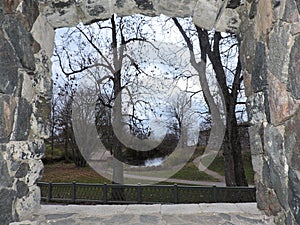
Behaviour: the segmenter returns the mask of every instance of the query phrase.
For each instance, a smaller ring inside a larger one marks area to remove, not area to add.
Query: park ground
[[[43,176],[41,181],[46,182],[68,182],[91,183],[111,183],[111,182],[96,172],[89,166],[83,167],[76,167],[74,163],[65,163],[64,160],[55,160],[52,162],[50,162],[49,157],[49,148],[46,152],[46,157],[44,161],[45,166]],[[169,181],[161,182],[160,183],[166,184],[166,183],[170,184],[174,183],[183,184],[194,184],[192,185],[200,184],[201,186],[201,182],[209,182],[206,184],[217,182],[224,182],[224,170],[223,157],[218,155],[206,171],[200,171],[197,167],[196,163],[191,160],[180,170],[175,174],[171,177]],[[254,182],[254,174],[252,165],[251,160],[251,152],[243,152],[243,159],[245,170],[246,176],[249,184],[252,185]],[[55,159],[59,159],[62,152],[60,149],[56,149],[54,156]],[[193,158],[195,158],[201,154],[201,151],[195,151]],[[203,183],[204,185],[207,183]]]

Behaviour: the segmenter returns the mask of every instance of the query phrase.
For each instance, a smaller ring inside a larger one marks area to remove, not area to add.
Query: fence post
[[[108,184],[104,183],[103,188],[103,201],[105,205],[107,202],[107,185]]]
[[[52,198],[52,184],[50,181],[48,184],[48,196],[47,201],[50,202]]]
[[[212,200],[215,204],[217,201],[217,189],[215,185],[212,187]]]
[[[177,204],[178,202],[178,185],[176,184],[175,183],[173,187],[173,191],[174,203]]]
[[[74,180],[72,183],[72,202],[75,203],[76,199],[76,183]]]
[[[137,188],[137,202],[138,204],[142,203],[142,188],[140,183],[138,183]]]

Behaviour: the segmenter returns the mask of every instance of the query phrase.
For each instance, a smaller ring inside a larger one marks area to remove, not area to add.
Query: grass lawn
[[[75,166],[73,163],[64,163],[61,161],[53,163],[45,163],[44,173],[41,181],[46,182],[73,182],[73,181],[81,183],[110,183],[112,182],[103,177],[96,172],[89,166],[80,168]],[[199,181],[210,181],[214,182],[219,181],[202,171],[199,171],[192,161],[189,161],[184,167],[170,178],[177,179]],[[254,174],[251,161],[251,156],[250,152],[245,152],[243,156],[244,163],[246,176],[249,184],[254,184]],[[213,162],[208,168],[220,174],[220,175],[224,175],[224,168],[223,157],[217,157]],[[54,157],[61,157],[62,153],[59,149],[55,148]],[[193,157],[194,158],[203,153],[203,149],[199,149],[199,151],[196,151]],[[157,177],[162,177],[164,171],[157,171],[156,173]],[[46,158],[50,158],[49,149],[47,145]],[[165,184],[167,182],[162,182]]]
[[[110,183],[110,181],[96,173],[93,169],[87,166],[88,167],[81,167],[83,168],[76,167],[73,163],[69,163],[57,162],[56,163],[50,164],[46,164],[45,163],[44,168],[45,166],[43,176],[41,181],[46,182],[74,182],[72,181],[83,183]]]
[[[251,160],[251,153],[249,152],[244,152],[243,155],[243,160],[245,172],[246,177],[249,184],[254,184],[254,173]],[[211,170],[212,170],[224,176],[224,160],[222,156],[218,157],[216,157],[212,164],[207,168]]]
[[[188,162],[184,167],[171,177],[171,178],[178,179],[190,180],[199,181],[209,181],[216,182],[219,180],[201,171],[200,172],[193,162]]]
[[[109,180],[103,177],[96,172],[91,168],[87,166],[82,168],[77,167],[72,163],[57,162],[52,164],[45,164],[43,176],[41,181],[46,182],[73,182],[73,181],[81,183],[111,183]],[[201,171],[199,171],[195,165],[191,162],[184,167],[170,178],[177,179],[189,180],[200,181],[219,181],[214,178]],[[159,173],[156,175],[159,176]],[[165,183],[167,182],[162,182]]]

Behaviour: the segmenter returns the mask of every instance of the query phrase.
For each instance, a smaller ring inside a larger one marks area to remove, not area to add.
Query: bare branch
[[[107,64],[106,66],[113,74],[114,70],[114,69],[109,61],[104,55],[102,52],[95,44],[86,34],[82,29],[77,26],[76,28],[80,31],[80,32],[86,39],[91,45],[99,54]]]

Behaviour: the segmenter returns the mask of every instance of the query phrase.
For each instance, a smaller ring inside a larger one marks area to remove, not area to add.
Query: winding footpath
[[[181,184],[199,185],[202,186],[217,186],[222,187],[226,186],[224,182],[219,182],[201,181],[197,181],[180,179],[176,179],[170,178],[166,180],[165,178],[155,177],[145,176],[130,174],[124,174],[124,175],[126,178],[142,180],[148,181],[161,182],[167,182]]]
[[[210,170],[206,167],[200,162],[199,158],[196,158],[193,162],[196,167],[201,171],[202,171],[207,174],[219,180],[220,182],[225,183],[225,177],[221,175],[214,171]]]

